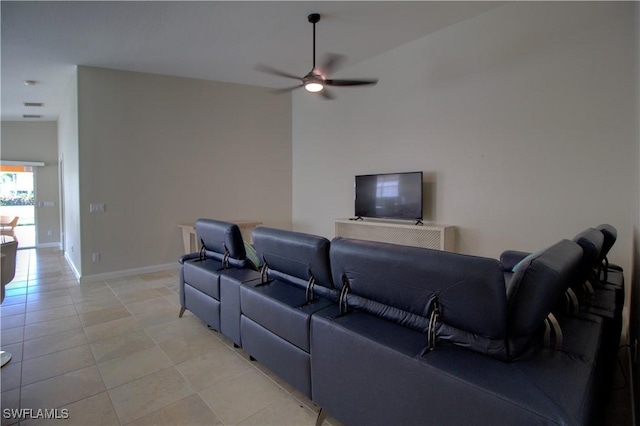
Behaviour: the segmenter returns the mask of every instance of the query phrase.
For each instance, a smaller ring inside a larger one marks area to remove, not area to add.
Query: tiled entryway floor
[[[57,422],[67,425],[214,425],[218,424],[275,425],[314,425],[319,408],[258,363],[249,361],[248,355],[188,312],[179,320],[178,269],[78,285],[60,250],[56,249],[19,250],[15,279],[6,287],[7,293],[1,308],[1,347],[14,357],[1,371],[2,409],[68,409],[68,419]],[[21,421],[22,426],[55,421],[30,419]],[[5,419],[3,414],[2,425],[16,424],[19,420]]]

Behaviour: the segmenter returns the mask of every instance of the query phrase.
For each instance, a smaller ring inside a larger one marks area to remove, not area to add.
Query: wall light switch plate
[[[93,213],[104,212],[105,210],[105,204],[103,203],[91,203],[90,206],[90,212]]]

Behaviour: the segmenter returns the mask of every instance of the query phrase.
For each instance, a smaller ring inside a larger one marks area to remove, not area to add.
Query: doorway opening
[[[0,166],[0,214],[2,217],[3,230],[2,237],[6,238],[10,231],[4,222],[10,222],[13,218],[18,217],[18,221],[16,225],[12,230],[19,245],[19,249],[23,249],[36,247],[36,226],[35,203],[35,186],[33,168],[32,166],[13,165],[3,165]]]

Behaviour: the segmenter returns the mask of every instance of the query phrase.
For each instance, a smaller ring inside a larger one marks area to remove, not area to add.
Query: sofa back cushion
[[[574,237],[573,241],[580,245],[583,250],[583,253],[581,265],[586,268],[591,268],[597,264],[604,242],[604,234],[595,228],[590,228],[583,231]]]
[[[375,242],[337,238],[331,243],[331,261],[334,283],[339,290],[348,285],[347,302],[348,306],[362,310],[421,332],[427,333],[431,314],[437,304],[440,312],[437,323],[437,338],[450,341],[480,352],[495,355],[505,352],[506,318],[507,310],[503,266],[496,260],[427,249]]]
[[[586,280],[588,280],[593,272],[593,268],[597,266],[604,241],[604,235],[598,229],[590,228],[575,236],[573,241],[580,245],[583,251],[582,259],[575,278],[571,284],[573,288],[582,291],[582,286]]]
[[[315,285],[333,289],[333,285],[329,260],[329,250],[330,242],[325,238],[318,236],[297,232],[265,227],[258,227],[253,232],[254,246],[259,257],[268,267],[268,273],[269,279],[277,279],[301,286],[307,286],[309,280],[313,277],[315,281]]]
[[[509,353],[511,358],[518,356],[524,351],[544,323],[545,319],[555,306],[558,299],[566,290],[580,265],[582,257],[582,249],[575,241],[563,240],[523,262],[514,274],[508,286],[508,314],[507,319],[509,343]]]
[[[210,219],[198,219],[195,224],[196,234],[205,248],[207,257],[219,260],[224,260],[226,252],[229,255],[228,260],[229,264],[236,267],[244,267],[247,263],[247,258],[242,235],[239,228],[236,224]]]
[[[609,224],[602,224],[594,228],[600,231],[603,235],[604,240],[601,252],[598,260],[600,261],[604,260],[615,243],[617,238],[617,232],[616,228]]]

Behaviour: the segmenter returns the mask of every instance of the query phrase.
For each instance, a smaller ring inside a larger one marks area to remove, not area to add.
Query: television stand
[[[420,219],[416,220],[415,226],[416,225],[423,225],[423,221]]]
[[[349,220],[353,221],[357,221],[359,220],[363,221],[364,220],[363,217],[359,216],[358,216],[354,218],[349,218]]]
[[[365,220],[339,219],[335,222],[335,235],[339,237],[372,241],[376,241],[402,245],[450,251],[455,251],[455,227],[435,224],[420,225],[411,223],[377,220]]]

